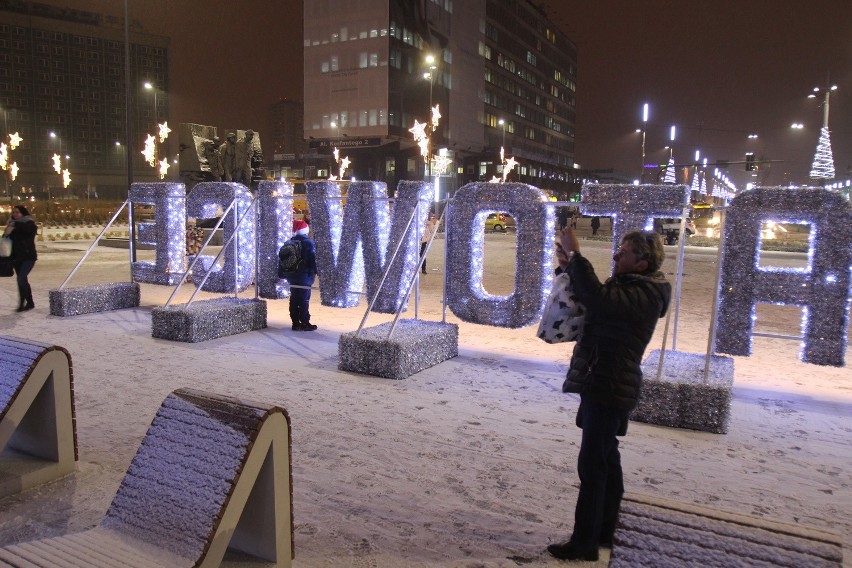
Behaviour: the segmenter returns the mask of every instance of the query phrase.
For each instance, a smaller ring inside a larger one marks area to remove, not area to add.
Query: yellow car
[[[486,231],[499,232],[506,232],[507,229],[516,230],[516,224],[514,219],[510,216],[504,213],[492,213],[486,218],[484,226]]]

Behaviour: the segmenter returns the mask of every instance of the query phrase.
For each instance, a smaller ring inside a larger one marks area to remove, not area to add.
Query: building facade
[[[16,195],[34,194],[92,196],[125,198],[128,190],[126,174],[127,136],[126,118],[125,35],[123,20],[86,11],[57,7],[21,0],[0,0],[0,103],[7,132],[19,132],[24,142],[13,154],[20,171],[8,190]],[[138,24],[130,27],[130,81],[133,88],[132,126],[134,177],[135,181],[154,181],[156,172],[145,161],[140,153],[146,132],[156,133],[156,123],[168,119],[169,38],[141,33]],[[64,190],[61,177],[52,170],[52,154],[60,154],[62,167],[71,170],[72,184]],[[143,91],[144,82],[149,82],[154,90]]]
[[[399,180],[429,177],[431,162],[423,158],[410,130],[416,122],[427,123],[436,104],[442,116],[430,136],[430,155],[443,154],[453,162],[438,184],[441,199],[464,183],[502,177],[501,147],[519,162],[507,179],[533,184],[562,197],[579,188],[579,176],[574,167],[574,138],[577,58],[575,45],[548,20],[546,13],[527,0],[421,0],[305,0],[304,53],[305,68],[304,136],[314,151],[327,154],[335,146],[353,163],[345,177],[386,181],[391,191]]]

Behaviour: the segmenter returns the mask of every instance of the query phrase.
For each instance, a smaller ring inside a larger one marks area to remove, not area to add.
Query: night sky
[[[665,161],[670,125],[679,127],[674,148],[677,163],[691,163],[696,149],[711,160],[742,160],[746,151],[754,151],[758,159],[783,160],[762,171],[762,184],[803,183],[810,168],[823,116],[817,100],[805,98],[814,86],[826,84],[828,72],[839,89],[832,95],[830,123],[836,168],[840,176],[852,165],[852,0],[559,0],[540,1],[555,23],[579,46],[576,160],[583,168],[615,168],[638,177],[641,161],[640,127],[642,103],[649,102],[651,113],[647,128],[646,163]],[[302,0],[130,0],[130,13],[149,33],[171,36],[171,120],[259,130],[268,132],[268,106],[280,97],[302,100]],[[41,1],[121,16],[124,3],[116,0]],[[743,165],[730,166],[731,178],[739,184],[747,180]],[[804,122],[804,130],[791,130],[791,122]],[[759,134],[757,141],[745,138],[751,131]]]

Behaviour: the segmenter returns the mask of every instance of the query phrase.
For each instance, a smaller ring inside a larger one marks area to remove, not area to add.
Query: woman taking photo
[[[11,256],[17,279],[20,301],[19,306],[16,311],[21,312],[33,309],[34,305],[31,288],[28,281],[28,275],[34,266],[37,259],[35,240],[37,229],[36,225],[25,206],[19,205],[13,207],[11,217],[2,236],[11,238],[12,244],[12,251]]]

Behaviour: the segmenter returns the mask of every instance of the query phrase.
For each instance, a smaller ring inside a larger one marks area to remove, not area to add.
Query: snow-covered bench
[[[63,347],[12,337],[0,336],[0,498],[73,473],[77,459],[76,432],[74,416],[71,356]]]
[[[292,496],[289,416],[282,408],[180,388],[165,399],[140,446],[106,514],[98,526],[86,532],[15,545],[0,549],[0,566],[57,567],[219,567],[227,549],[234,549],[270,561],[281,567],[290,567],[293,556]]]

